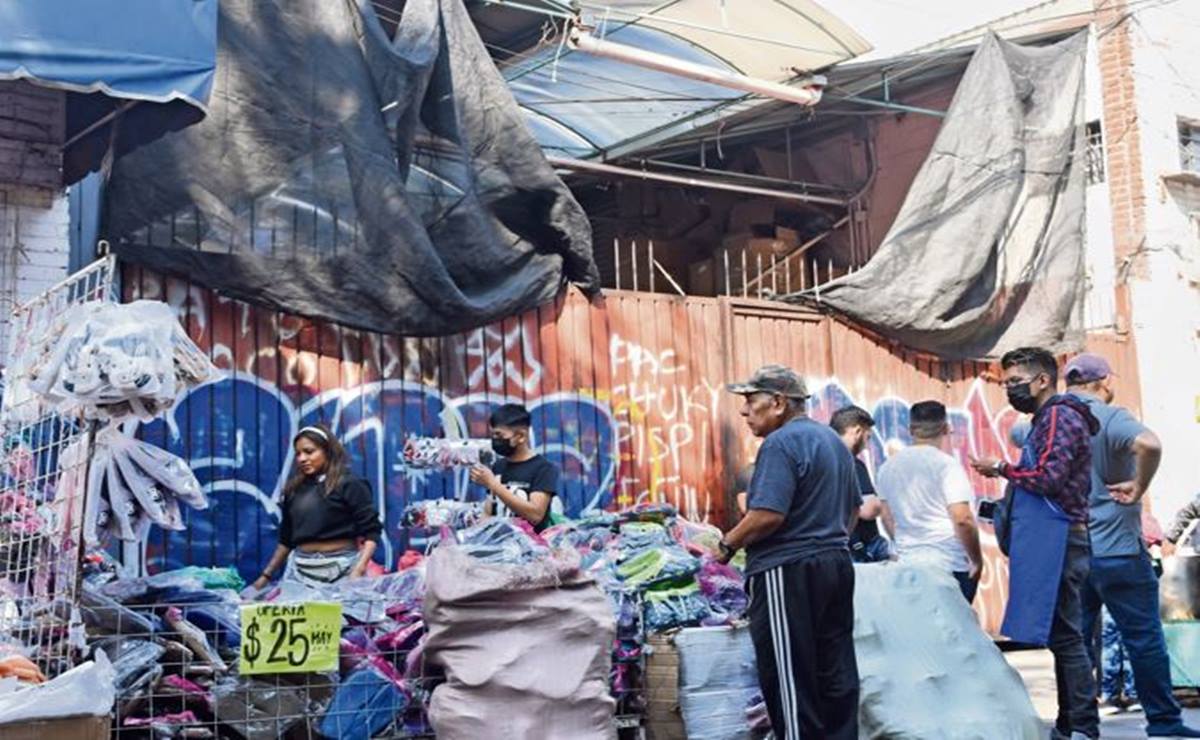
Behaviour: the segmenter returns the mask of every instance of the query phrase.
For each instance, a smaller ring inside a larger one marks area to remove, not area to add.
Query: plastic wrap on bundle
[[[679,658],[679,703],[689,740],[748,740],[751,736],[751,729],[746,717],[746,708],[760,691],[754,650],[747,627],[686,628],[674,636]]]
[[[199,588],[238,591],[245,587],[245,582],[234,567],[216,567],[186,566],[181,568],[162,572],[146,577],[145,581],[148,586],[155,588],[164,588],[174,586],[193,586]]]
[[[404,441],[403,458],[406,467],[417,469],[447,470],[482,465],[489,467],[496,461],[496,455],[492,449],[490,439],[453,439],[411,436]]]
[[[672,505],[664,503],[645,503],[636,505],[616,513],[616,519],[618,523],[635,522],[650,522],[660,524],[664,524],[677,517],[677,510]]]
[[[617,569],[617,575],[626,585],[643,588],[688,578],[695,574],[700,566],[700,561],[678,545],[665,547],[645,548],[621,562]]]
[[[525,563],[546,555],[548,551],[547,547],[533,538],[513,520],[494,518],[457,533],[457,539],[463,551],[483,562],[516,564]]]
[[[81,590],[80,601],[80,611],[85,624],[96,633],[117,635],[124,634],[133,634],[148,635],[156,633],[161,627],[159,620],[155,617],[130,609],[91,587],[86,586]]]
[[[697,575],[698,584],[713,613],[712,619],[721,623],[731,622],[744,616],[748,607],[749,599],[744,587],[744,580],[740,573],[732,567],[709,558],[705,559]]]
[[[167,609],[165,618],[168,625],[180,636],[183,641],[198,657],[212,665],[216,672],[223,673],[229,670],[227,665],[216,650],[211,646],[204,632],[184,618],[181,611],[176,607],[171,607]]]
[[[143,676],[155,668],[166,651],[162,646],[150,640],[134,639],[121,639],[105,650],[112,663],[115,674],[116,695],[124,699],[129,697],[133,688],[141,683]]]
[[[183,332],[171,307],[163,302],[140,300],[122,305],[98,300],[72,306],[45,332],[40,334],[18,364],[29,390],[58,405],[61,412],[69,414],[81,409],[87,417],[124,419],[132,415],[148,420],[170,407],[181,392],[215,377],[216,368]]]
[[[409,697],[373,666],[356,670],[338,685],[336,692],[319,725],[319,731],[323,736],[337,740],[367,740],[386,728],[396,717],[407,709]]]
[[[194,473],[185,461],[170,452],[138,439],[122,436],[117,444],[125,449],[133,461],[147,474],[158,481],[168,491],[192,508],[202,511],[208,507],[208,500]]]
[[[248,740],[274,740],[287,734],[290,729],[304,720],[310,708],[302,689],[281,685],[277,680],[263,681],[232,677],[219,680],[213,688],[213,694],[219,726],[228,736],[244,738]],[[315,682],[315,677],[309,677],[309,682]]]
[[[622,559],[633,556],[645,548],[677,546],[668,529],[659,523],[631,522],[620,525],[618,544]]]
[[[124,483],[132,493],[137,503],[150,519],[162,529],[180,531],[186,529],[177,498],[173,495],[165,494],[159,483],[133,462],[127,454],[113,454],[113,459]]]
[[[66,716],[101,716],[110,713],[114,702],[114,671],[106,655],[99,652],[95,657],[40,685],[18,689],[15,682],[0,682],[0,724],[20,723],[43,718],[60,718]]]
[[[711,611],[699,590],[699,586],[694,581],[690,584],[668,588],[650,590],[645,593],[644,609],[645,628],[650,632],[663,632],[674,628],[698,625],[711,617]]]
[[[405,508],[402,521],[405,526],[428,528],[450,527],[452,529],[462,529],[475,525],[481,519],[483,511],[482,502],[466,502],[449,499],[430,499],[414,503]]]
[[[675,539],[695,554],[701,555],[706,554],[715,555],[719,553],[719,545],[723,536],[721,530],[713,525],[688,521],[684,519],[677,519],[672,527],[672,533]]]

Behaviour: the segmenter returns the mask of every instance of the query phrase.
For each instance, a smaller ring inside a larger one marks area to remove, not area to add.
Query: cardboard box
[[[757,200],[741,200],[731,208],[729,218],[729,231],[749,231],[753,226],[769,225],[773,226],[776,220],[776,202],[764,199]]]
[[[653,635],[646,641],[650,651],[647,658],[645,680],[647,706],[645,726],[649,740],[686,740],[687,737],[679,707],[679,656],[670,636]]]
[[[39,720],[23,721],[0,725],[0,740],[109,740],[111,729],[111,716],[84,716]]]
[[[798,240],[782,239],[777,235],[769,236],[757,236],[750,232],[745,232],[727,235],[722,241],[722,248],[730,251],[731,260],[743,250],[747,252],[748,261],[756,261],[759,256],[763,258],[765,266],[769,266],[769,261],[772,256],[781,258],[791,252],[798,244]],[[797,232],[787,229],[780,229],[780,231],[798,236]]]

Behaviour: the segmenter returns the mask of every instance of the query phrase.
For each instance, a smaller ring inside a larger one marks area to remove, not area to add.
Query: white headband
[[[327,442],[329,441],[329,437],[325,431],[315,426],[307,426],[300,429],[296,436],[299,436],[306,432],[311,432],[317,435]]]

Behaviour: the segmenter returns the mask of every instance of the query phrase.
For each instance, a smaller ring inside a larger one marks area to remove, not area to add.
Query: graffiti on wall
[[[189,527],[181,533],[152,530],[142,547],[151,570],[187,565],[235,565],[246,575],[258,573],[276,543],[280,483],[292,465],[291,438],[299,427],[320,421],[330,425],[346,446],[355,472],[370,482],[386,525],[377,560],[390,565],[404,548],[425,546],[424,533],[400,526],[406,505],[429,498],[479,499],[483,494],[463,473],[407,469],[401,453],[408,436],[486,436],[489,412],[502,402],[522,402],[532,410],[534,445],[563,469],[560,499],[567,514],[667,500],[693,521],[719,518],[726,508],[725,467],[732,459],[752,458],[753,442],[725,394],[717,363],[697,359],[722,352],[720,340],[702,329],[680,343],[670,339],[683,325],[655,327],[645,319],[659,316],[655,296],[644,297],[641,309],[597,308],[580,300],[562,309],[531,312],[470,333],[430,339],[381,336],[261,310],[172,281],[141,274],[129,284],[128,298],[159,298],[174,306],[183,324],[225,376],[182,397],[165,419],[140,426],[140,436],[189,460],[214,503],[208,511],[187,513]],[[910,444],[908,410],[914,398],[870,390],[889,386],[882,354],[880,367],[841,368],[849,376],[812,382],[811,414],[824,422],[839,407],[856,402],[871,412],[877,422],[866,460],[872,472],[899,448]],[[969,455],[1014,458],[1007,434],[1019,416],[1010,409],[991,410],[984,381],[957,385],[962,396],[946,398],[946,385],[930,382],[930,396],[948,402],[952,431],[949,450],[965,467],[979,496],[997,496],[997,482],[977,476],[966,465]],[[985,546],[988,563],[977,604],[992,630],[1005,597],[1006,563],[993,546]]]

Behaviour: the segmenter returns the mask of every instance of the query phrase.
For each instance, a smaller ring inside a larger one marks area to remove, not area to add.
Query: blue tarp
[[[68,90],[66,138],[68,142],[115,112],[120,112],[116,136],[117,155],[203,119],[213,83],[216,61],[218,0],[57,0],[53,2],[0,2],[0,79],[23,79],[40,86]],[[99,165],[110,141],[111,127],[106,123],[73,142],[64,154],[64,185],[74,182]]]

